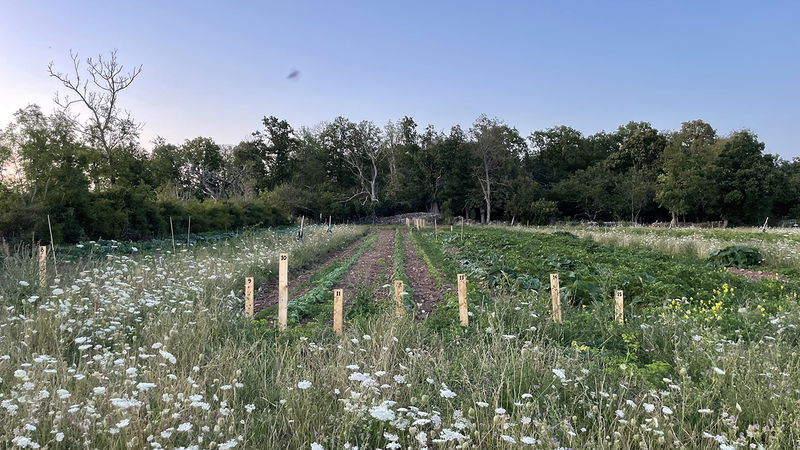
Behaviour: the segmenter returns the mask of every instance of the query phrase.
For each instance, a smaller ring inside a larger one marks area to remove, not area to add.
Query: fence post
[[[341,335],[343,331],[343,289],[334,289],[333,326],[333,330],[337,335]]]
[[[173,254],[176,253],[176,247],[174,234],[173,221],[171,215],[170,217],[170,225],[171,235],[173,250]]]
[[[285,330],[288,322],[288,253],[281,253],[279,256],[279,285],[278,314],[279,330]]]
[[[624,323],[624,294],[623,290],[615,290],[615,321],[619,323]]]
[[[394,294],[396,305],[396,312],[397,316],[401,316],[405,311],[403,299],[404,284],[402,280],[394,280]]]
[[[254,282],[252,277],[246,277],[245,282],[245,314],[247,318],[253,318],[254,314]]]
[[[41,289],[45,289],[47,285],[47,246],[39,246],[39,250],[38,254],[39,258],[39,283]]]
[[[551,290],[552,306],[552,318],[553,322],[558,323],[562,323],[561,305],[560,296],[560,291],[559,274],[551,274],[550,277]]]
[[[56,249],[54,240],[53,235],[51,223],[49,213],[47,217],[50,240],[51,251],[53,256],[54,267],[53,268],[55,276],[58,277],[58,266],[56,258]]]
[[[468,310],[467,295],[467,282],[465,274],[457,274],[458,288],[458,300],[459,308],[460,324],[466,328],[469,324]]]

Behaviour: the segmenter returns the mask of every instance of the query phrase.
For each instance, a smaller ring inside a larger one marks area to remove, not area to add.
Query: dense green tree
[[[559,126],[545,130],[533,132],[528,138],[531,145],[531,151],[526,158],[526,165],[536,181],[545,185],[551,185],[567,178],[577,170],[584,169],[601,160],[606,156],[606,151],[600,146],[590,145],[580,132],[567,126]]]
[[[483,115],[475,121],[470,131],[474,140],[469,147],[478,163],[472,171],[480,189],[482,203],[481,210],[481,223],[490,223],[493,206],[492,200],[496,191],[508,186],[510,180],[514,179],[520,160],[526,149],[525,142],[516,129],[510,127],[496,120]]]
[[[210,138],[198,137],[184,142],[180,150],[185,156],[185,162],[181,169],[182,176],[193,195],[198,198],[208,197],[218,199],[224,196],[224,180],[222,176],[224,164],[221,147]]]
[[[372,209],[379,200],[379,185],[382,163],[386,155],[386,148],[381,145],[381,130],[371,122],[365,121],[354,123],[342,117],[337,117],[334,121],[326,126],[320,136],[322,144],[327,150],[336,155],[336,172],[343,181],[347,179],[350,189],[350,194],[344,201],[357,200],[364,206],[368,201]],[[350,177],[343,176],[343,171],[349,171]]]
[[[299,142],[291,125],[286,121],[273,116],[263,118],[262,123],[265,130],[255,132],[254,136],[258,145],[252,145],[248,154],[252,156],[252,163],[258,175],[264,177],[263,181],[257,184],[258,190],[270,189],[280,184],[290,182],[292,175],[292,160],[299,146]]]
[[[722,219],[737,224],[748,223],[753,224],[766,218],[770,213],[774,196],[773,186],[776,173],[776,162],[773,156],[764,154],[765,145],[750,131],[745,130],[735,132],[719,142],[721,147],[713,176],[718,196],[717,206]]]
[[[697,217],[707,217],[707,208],[713,205],[715,198],[715,181],[713,176],[719,152],[716,131],[708,124],[699,119],[689,122],[684,122],[680,130],[672,135],[664,151],[662,166],[663,173],[659,176],[656,194],[657,201],[672,213],[672,222],[676,223],[679,216],[693,213]]]
[[[593,221],[612,216],[615,205],[614,191],[615,187],[615,180],[606,164],[595,164],[586,169],[580,169],[572,175],[555,184],[552,189],[554,198],[558,201],[560,206],[571,211],[574,216]]]
[[[618,194],[624,198],[624,209],[628,214],[618,214],[619,218],[627,217],[632,222],[638,222],[641,214],[649,208],[653,209],[656,192],[656,181],[660,170],[659,161],[663,154],[667,141],[666,136],[659,132],[646,122],[630,122],[617,130],[618,148],[609,155],[608,160],[612,169],[617,175],[617,184]]]
[[[259,192],[265,191],[275,187],[275,183],[277,180],[270,176],[270,167],[272,159],[267,145],[260,139],[249,139],[241,142],[232,148],[231,153],[233,166],[238,167],[249,181],[253,190]]]
[[[450,217],[455,216],[468,217],[468,211],[472,204],[472,193],[478,189],[474,178],[470,176],[472,169],[478,162],[469,147],[467,136],[460,126],[453,126],[446,139],[440,144],[443,159],[448,160],[443,177],[440,193],[441,209],[444,215]]]
[[[773,215],[783,218],[800,219],[800,158],[795,158],[790,161],[779,161],[775,170],[773,179],[774,183],[773,188],[775,195],[773,210]]]
[[[191,195],[183,177],[183,168],[186,161],[185,155],[181,147],[168,143],[162,138],[157,138],[154,142],[154,147],[147,161],[147,168],[154,186],[167,193],[175,198],[187,198]]]

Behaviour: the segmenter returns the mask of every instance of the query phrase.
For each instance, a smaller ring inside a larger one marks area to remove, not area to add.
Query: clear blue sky
[[[467,127],[481,112],[495,116],[518,128],[526,137],[531,131],[562,124],[572,126],[587,134],[614,128],[631,120],[648,121],[661,130],[677,129],[682,121],[702,118],[723,133],[748,127],[767,143],[767,151],[787,157],[800,156],[800,26],[800,2],[705,1],[555,2],[373,1],[187,2],[0,1],[0,127],[11,121],[13,111],[34,101],[50,111],[57,84],[45,74],[49,60],[67,70],[70,48],[88,57],[117,47],[123,63],[144,65],[144,72],[123,98],[123,104],[144,124],[143,141],[160,135],[175,143],[197,136],[209,136],[224,144],[234,144],[259,128],[263,115],[283,117],[295,126],[312,125],[342,115],[354,120],[370,119],[379,124],[410,114],[421,126],[430,123],[442,129],[457,123]],[[285,78],[294,68],[301,72],[298,81]]]

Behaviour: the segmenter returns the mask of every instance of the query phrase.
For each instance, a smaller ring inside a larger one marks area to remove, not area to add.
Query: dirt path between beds
[[[345,247],[332,251],[323,263],[301,271],[295,278],[290,270],[289,285],[290,299],[298,298],[313,289],[307,282],[320,270],[335,262],[349,259],[357,252],[362,243],[372,235],[376,235],[376,240],[367,250],[346,272],[336,287],[345,289],[345,308],[355,299],[360,289],[369,289],[372,300],[391,298],[391,288],[383,287],[393,282],[395,230],[382,229],[375,231]],[[416,309],[416,319],[425,319],[444,298],[445,293],[454,291],[454,287],[450,282],[440,287],[432,276],[427,265],[421,257],[410,238],[408,230],[402,230],[401,234],[404,250],[404,271],[410,282]],[[277,279],[273,279],[261,285],[256,293],[255,308],[256,313],[265,308],[277,304]]]
[[[439,286],[434,278],[430,274],[428,266],[418,253],[416,248],[411,240],[407,230],[403,230],[402,234],[404,242],[405,273],[411,283],[411,287],[413,291],[413,299],[417,306],[416,313],[416,319],[423,319],[427,317],[439,303],[443,301],[445,293],[453,291],[453,286],[446,282],[444,286]]]
[[[301,269],[299,275],[290,269],[289,274],[289,295],[290,299],[296,298],[305,294],[311,290],[313,286],[308,285],[304,286],[319,270],[337,261],[346,260],[350,259],[358,250],[364,241],[370,235],[367,235],[346,246],[334,250],[328,253],[326,258],[322,263],[313,265],[312,267]],[[254,308],[255,314],[263,309],[278,303],[278,284],[277,275],[272,279],[260,285],[255,295]]]
[[[388,298],[389,289],[382,286],[391,284],[394,262],[394,247],[395,231],[386,229],[376,231],[377,239],[373,244],[346,273],[338,284],[345,292],[351,294],[345,294],[345,306],[351,303],[360,288],[372,289],[371,297],[376,300]]]

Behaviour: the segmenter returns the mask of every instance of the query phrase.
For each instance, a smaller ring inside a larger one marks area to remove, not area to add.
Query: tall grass
[[[265,235],[172,254],[117,255],[64,269],[45,292],[38,292],[34,263],[21,261],[2,281],[0,292],[5,307],[0,312],[0,441],[5,447],[120,448],[508,448],[523,445],[551,448],[715,448],[741,446],[788,448],[800,439],[800,363],[798,353],[800,310],[790,301],[780,313],[763,319],[760,339],[733,342],[722,339],[714,328],[670,314],[668,308],[632,314],[626,325],[614,325],[606,309],[566,310],[564,326],[553,325],[548,318],[549,299],[546,292],[496,295],[477,311],[471,328],[450,327],[438,331],[409,317],[396,318],[392,309],[346,325],[344,337],[336,337],[326,324],[301,326],[284,333],[242,319],[240,288],[244,275],[272,269],[277,252],[315,254],[364,230],[340,227],[333,236],[311,229],[301,244],[287,236]],[[619,341],[624,332],[627,357],[611,351],[604,342]],[[643,355],[668,365],[649,368],[638,359]]]
[[[591,239],[604,244],[619,246],[632,246],[652,249],[675,255],[705,258],[711,251],[731,245],[742,245],[751,246],[759,249],[764,259],[764,265],[772,269],[782,269],[800,266],[800,235],[792,230],[778,229],[763,233],[751,228],[719,230],[683,230],[620,227],[598,228],[574,227],[527,227],[522,230],[549,233],[557,231],[566,231],[581,237]]]

